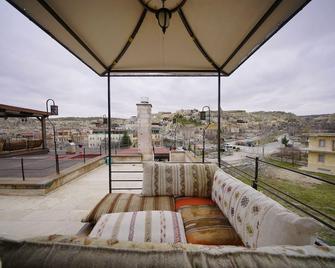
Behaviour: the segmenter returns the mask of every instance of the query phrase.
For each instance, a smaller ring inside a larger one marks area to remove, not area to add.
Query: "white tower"
[[[143,161],[153,161],[154,157],[153,154],[152,141],[151,128],[152,124],[151,119],[151,110],[152,106],[149,102],[148,98],[142,98],[140,103],[135,105],[137,105],[137,123],[138,143],[138,147],[140,151],[141,154],[142,152]]]

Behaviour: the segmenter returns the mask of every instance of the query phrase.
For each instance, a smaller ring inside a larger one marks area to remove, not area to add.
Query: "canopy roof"
[[[0,104],[0,118],[15,117],[47,117],[52,114],[45,111],[41,111],[32,109],[19,107],[6,105],[4,104]]]
[[[112,75],[120,74],[127,75],[131,73],[162,73],[204,75],[220,71],[224,75],[230,75],[250,56],[307,4],[309,0],[171,0],[165,1],[165,6],[173,12],[168,29],[164,35],[159,27],[154,11],[162,7],[161,0],[70,0],[7,0],[15,7],[71,52],[95,72],[103,77],[109,70]]]

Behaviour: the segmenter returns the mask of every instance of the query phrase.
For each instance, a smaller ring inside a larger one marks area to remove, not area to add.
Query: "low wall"
[[[193,153],[189,151],[171,151],[170,154],[170,161],[173,162],[199,162],[202,160],[198,158],[196,157],[195,157]]]
[[[47,154],[49,151],[49,149],[37,148],[32,148],[30,149],[25,149],[13,151],[4,151],[0,152],[0,158],[4,158],[18,156],[28,155],[32,155],[39,154],[37,155],[43,154]]]
[[[22,181],[12,182],[9,180],[0,182],[0,194],[9,195],[44,195],[71,181],[88,172],[104,164],[105,162],[105,156],[100,156],[89,160],[84,164],[81,163],[61,171],[60,174],[46,177],[43,181],[39,182],[33,181]]]
[[[112,163],[115,162],[142,162],[142,155],[140,154],[130,154],[128,155],[112,155]]]
[[[185,162],[201,162],[202,160],[201,158],[194,156],[194,153],[189,151],[186,151],[185,154]]]
[[[170,151],[170,161],[173,162],[185,162],[185,152],[183,151]]]

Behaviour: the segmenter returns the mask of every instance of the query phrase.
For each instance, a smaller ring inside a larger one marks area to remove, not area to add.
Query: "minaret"
[[[142,157],[143,161],[153,161],[154,158],[153,153],[151,128],[152,124],[151,119],[151,110],[152,106],[149,102],[148,98],[142,98],[140,103],[135,105],[137,105],[137,123],[138,147],[141,154],[142,152]]]

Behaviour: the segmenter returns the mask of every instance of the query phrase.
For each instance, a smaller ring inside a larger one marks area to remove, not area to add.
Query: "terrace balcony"
[[[213,1],[209,4],[202,1],[105,1],[97,2],[33,0],[29,1],[7,0],[10,4],[68,50],[98,75],[106,78],[108,110],[108,168],[104,165],[58,188],[44,196],[1,196],[2,214],[0,221],[2,235],[9,238],[25,238],[32,235],[49,235],[45,237],[18,241],[0,239],[0,256],[7,266],[27,266],[52,265],[62,267],[94,266],[139,267],[159,265],[169,267],[201,266],[222,267],[266,267],[275,266],[280,267],[293,266],[332,267],[335,259],[335,247],[329,247],[315,237],[322,224],[334,230],[334,217],[301,201],[275,186],[268,184],[259,173],[259,165],[268,163],[262,159],[254,158],[254,174],[223,163],[221,156],[221,78],[230,76],[264,44],[308,4],[308,0],[261,1],[256,5],[250,1]],[[151,104],[144,102],[137,104],[143,116],[137,118],[140,131],[138,141],[142,162],[116,162],[111,155],[111,77],[138,77],[162,76],[217,77],[217,164],[187,162],[176,155],[178,163],[169,162],[161,163],[154,161],[151,139],[139,139],[151,136]],[[301,217],[257,190],[267,192],[310,217]],[[334,181],[308,176],[333,187]],[[88,223],[84,225],[80,220],[90,210],[85,219]],[[129,195],[129,190],[141,194]],[[301,172],[285,169],[305,176]],[[120,210],[119,202],[123,204]]]

